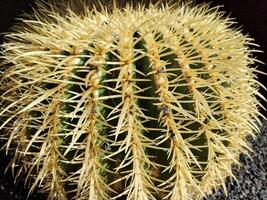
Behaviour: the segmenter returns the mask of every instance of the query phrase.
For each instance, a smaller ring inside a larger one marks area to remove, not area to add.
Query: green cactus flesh
[[[69,9],[59,15],[56,8],[40,3],[40,10],[28,19],[22,20],[22,25],[14,28],[14,32],[6,35],[6,41],[3,45],[3,64],[1,68],[0,90],[2,94],[0,99],[1,137],[7,141],[4,149],[13,156],[11,167],[16,169],[18,177],[22,172],[27,175],[26,182],[31,183],[31,193],[36,188],[46,193],[49,199],[121,199],[138,200],[161,199],[180,200],[201,199],[218,187],[223,186],[226,176],[234,177],[231,171],[232,164],[239,164],[238,158],[241,152],[247,153],[251,150],[245,138],[257,132],[260,114],[258,110],[261,105],[257,97],[263,97],[257,92],[260,84],[257,80],[256,69],[249,67],[256,61],[251,56],[251,39],[230,28],[232,21],[224,18],[216,9],[210,9],[206,6],[191,7],[187,5],[161,6],[150,5],[147,9],[142,5],[134,7],[129,5],[123,10],[115,6],[111,11],[90,9],[83,4],[83,11],[77,14]]]

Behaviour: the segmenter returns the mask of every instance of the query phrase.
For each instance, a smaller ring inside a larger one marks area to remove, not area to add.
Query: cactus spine
[[[6,35],[6,43],[2,45],[4,63],[1,68],[0,91],[2,90],[0,115],[1,119],[1,137],[6,140],[5,150],[13,154],[12,167],[19,165],[18,174],[27,173],[26,181],[32,183],[31,192],[37,187],[48,194],[48,199],[114,199],[125,198],[131,200],[163,199],[178,200],[200,199],[222,185],[225,189],[224,181],[227,176],[233,177],[231,170],[232,164],[238,164],[239,153],[251,151],[245,137],[258,131],[259,112],[258,89],[260,84],[257,80],[256,69],[250,67],[256,60],[250,56],[253,51],[248,47],[253,43],[251,39],[230,28],[233,22],[223,18],[217,10],[202,6],[192,8],[187,5],[161,6],[151,5],[147,8],[142,5],[134,7],[129,5],[123,10],[115,6],[110,13],[104,7],[91,9],[83,3],[83,11],[78,14],[70,9],[62,13],[57,12],[58,8],[40,3],[40,10],[28,19],[22,20],[22,25],[14,28],[14,32]]]

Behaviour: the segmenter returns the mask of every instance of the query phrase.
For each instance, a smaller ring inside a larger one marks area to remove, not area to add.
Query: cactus
[[[254,44],[252,39],[231,28],[233,21],[227,18],[216,8],[210,8],[206,5],[192,7],[188,4],[151,4],[147,7],[142,4],[135,5],[129,4],[123,9],[115,5],[108,9],[103,5],[97,6],[88,6],[85,2],[80,4],[81,8],[63,5],[58,6],[39,2],[38,8],[33,15],[29,15],[13,28],[12,32],[5,35],[6,41],[2,46],[2,58],[0,86],[2,93],[0,98],[1,138],[6,141],[3,149],[12,156],[11,168],[16,171],[16,177],[26,173],[25,181],[31,185],[30,194],[36,189],[47,194],[49,199],[61,200],[68,199],[124,199],[135,200],[164,199],[177,200],[202,199],[220,186],[226,190],[224,181],[227,176],[234,177],[230,167],[239,164],[239,153],[249,153],[251,149],[246,139],[248,135],[254,136],[258,129],[261,115],[259,111],[261,94],[257,91],[261,85],[257,80],[258,69],[251,67],[257,60],[251,56]]]

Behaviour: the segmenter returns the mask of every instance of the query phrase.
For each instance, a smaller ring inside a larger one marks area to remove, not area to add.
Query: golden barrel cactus
[[[32,15],[28,15],[5,36],[5,42],[2,46],[2,59],[0,83],[0,121],[1,138],[6,141],[4,148],[13,158],[10,167],[16,168],[17,176],[27,173],[26,182],[31,184],[31,193],[35,188],[48,194],[48,199],[62,200],[69,199],[105,200],[110,199],[145,200],[165,199],[174,200],[191,200],[201,199],[222,185],[226,190],[224,182],[227,176],[233,177],[231,166],[239,164],[239,155],[251,150],[245,137],[258,131],[260,102],[257,97],[262,97],[258,91],[260,85],[256,75],[259,71],[251,66],[257,60],[251,57],[253,41],[238,30],[231,29],[232,22],[216,9],[204,5],[193,7],[188,4],[126,5],[123,9],[115,4],[106,8],[104,4],[96,6],[83,2],[65,5],[62,0],[60,6],[49,3],[39,2],[38,7]]]

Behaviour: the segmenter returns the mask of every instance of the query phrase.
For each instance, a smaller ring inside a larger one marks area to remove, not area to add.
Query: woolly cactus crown
[[[22,19],[22,25],[14,26],[14,32],[6,35],[6,43],[2,45],[4,63],[1,67],[0,88],[2,94],[0,98],[1,136],[6,142],[5,149],[13,155],[12,166],[20,165],[16,175],[27,173],[26,181],[32,183],[31,192],[37,187],[48,194],[48,199],[117,199],[122,198],[132,200],[165,199],[177,200],[200,199],[222,185],[225,189],[224,181],[227,176],[232,176],[231,165],[237,164],[240,153],[250,150],[246,137],[258,131],[259,113],[258,109],[261,105],[257,99],[260,84],[256,79],[256,69],[249,66],[256,60],[251,57],[252,39],[242,35],[240,31],[231,29],[232,21],[222,17],[222,13],[204,6],[193,7],[177,4],[173,5],[127,6],[123,9],[114,6],[108,11],[104,6],[89,8],[85,2],[80,4],[84,9],[78,14],[77,4],[65,8],[39,3],[39,9],[28,19]]]

